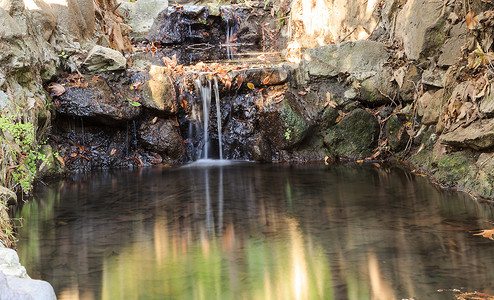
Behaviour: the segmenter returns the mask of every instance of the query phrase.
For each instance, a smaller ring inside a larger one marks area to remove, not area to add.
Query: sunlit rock
[[[310,76],[335,78],[339,76],[348,78],[346,81],[349,88],[353,88],[358,90],[359,95],[358,99],[364,102],[374,104],[381,104],[390,102],[397,92],[397,87],[393,81],[393,75],[390,69],[384,66],[389,58],[389,54],[384,44],[365,40],[366,41],[346,42],[341,44],[324,46],[306,50],[303,56],[303,62],[302,67]]]
[[[127,23],[132,29],[132,36],[137,37],[142,36],[148,33],[156,19],[159,14],[168,7],[168,0],[141,0],[137,1],[122,1],[118,10],[125,18]]]
[[[172,79],[169,75],[169,69],[165,67],[159,67],[152,65],[149,70],[150,80],[145,83],[142,88],[143,92],[142,103],[144,107],[161,111],[169,114],[176,113],[178,108],[176,98],[176,94]]]
[[[441,47],[445,39],[444,29],[446,22],[446,16],[442,15],[442,10],[438,8],[438,3],[426,0],[420,0],[416,1],[407,1],[397,16],[396,21],[395,36],[403,41],[403,46],[406,54],[409,59],[417,60],[421,58],[425,58],[429,56],[433,56]]]
[[[119,52],[115,50],[97,45],[92,48],[83,64],[88,70],[92,72],[97,71],[109,71],[124,70],[126,66],[126,60],[124,56]]]

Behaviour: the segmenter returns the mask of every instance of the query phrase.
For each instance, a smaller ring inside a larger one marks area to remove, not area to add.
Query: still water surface
[[[454,299],[452,292],[438,292],[439,289],[460,289],[494,294],[494,245],[492,241],[472,234],[470,230],[493,228],[493,208],[478,203],[464,195],[440,191],[424,178],[412,175],[398,168],[388,169],[374,166],[264,165],[242,163],[230,165],[107,171],[57,183],[41,189],[33,201],[25,204],[16,214],[23,219],[18,246],[21,259],[31,277],[47,280],[54,286],[59,299],[377,299]]]

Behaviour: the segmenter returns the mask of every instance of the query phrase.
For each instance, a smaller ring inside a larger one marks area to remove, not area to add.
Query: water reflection
[[[493,293],[494,257],[491,241],[472,236],[469,230],[491,226],[494,210],[457,194],[440,192],[421,178],[414,177],[399,169],[388,170],[371,166],[278,166],[245,164],[164,169],[121,170],[94,174],[90,177],[63,182],[41,191],[36,201],[27,204],[17,213],[26,219],[20,233],[19,245],[21,260],[33,277],[47,280],[52,283],[60,299],[398,299],[414,297],[421,299],[452,299],[451,294],[437,293],[438,289],[459,288]]]

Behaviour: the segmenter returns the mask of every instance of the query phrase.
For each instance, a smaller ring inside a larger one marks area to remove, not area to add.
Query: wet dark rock
[[[352,112],[335,126],[326,132],[324,138],[324,143],[331,153],[341,157],[360,158],[364,158],[370,156],[372,151],[377,145],[377,141],[379,134],[379,124],[376,118],[370,113],[363,109],[357,109]]]
[[[126,67],[126,60],[124,56],[119,52],[115,50],[97,45],[92,48],[87,57],[82,64],[91,72],[98,71],[111,71],[124,70]]]
[[[158,119],[157,121],[145,121],[139,126],[138,133],[140,143],[146,148],[155,152],[156,152],[166,159],[174,161],[180,161],[184,160],[186,156],[184,144],[182,138],[179,133],[178,128],[171,120]]]
[[[253,158],[255,161],[262,162],[271,162],[272,158],[272,152],[271,147],[268,141],[262,136],[258,136],[254,141],[252,148],[252,152]]]
[[[402,116],[398,115],[392,115],[386,122],[385,128],[384,128],[386,136],[388,140],[388,144],[393,152],[396,153],[404,150],[409,140],[409,136],[404,125],[406,121]]]
[[[306,136],[311,125],[302,117],[300,113],[293,108],[289,101],[285,100],[280,102],[276,108],[269,111],[261,112],[260,121],[260,128],[266,138],[278,149],[289,149],[300,143]]]
[[[241,95],[226,97],[221,101],[222,105],[223,125],[223,149],[226,157],[230,159],[253,159],[253,146],[259,133],[259,129],[258,125],[259,119],[259,112],[255,104],[257,100],[253,94],[245,94]],[[216,133],[217,127],[210,127],[210,132],[213,136],[213,138],[217,139]]]
[[[141,108],[131,105],[133,100],[131,96],[127,97],[119,97],[116,87],[110,87],[105,80],[100,79],[98,80],[86,80],[88,87],[65,85],[66,91],[54,101],[57,113],[66,116],[87,118],[97,122],[109,125],[117,125],[114,123],[119,123],[136,118],[140,114]]]
[[[169,75],[169,70],[165,67],[151,66],[149,73],[151,79],[145,83],[142,88],[142,105],[147,108],[157,110],[167,114],[173,114],[177,112],[178,107],[176,99],[176,94],[172,79]]]

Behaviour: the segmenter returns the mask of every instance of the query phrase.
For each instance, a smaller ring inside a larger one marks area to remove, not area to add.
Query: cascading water
[[[208,73],[203,73],[198,76],[196,83],[200,91],[202,103],[202,119],[203,139],[201,151],[198,157],[205,159],[209,158],[210,139],[209,132],[209,117],[211,109],[212,91],[214,90],[215,95],[216,107],[217,128],[219,148],[219,159],[223,160],[222,143],[222,134],[221,117],[220,102],[218,82],[217,78]],[[197,109],[193,109],[191,116],[192,120],[198,120]],[[189,131],[189,135],[194,132],[192,122]],[[212,83],[212,78],[214,78],[214,87]]]

